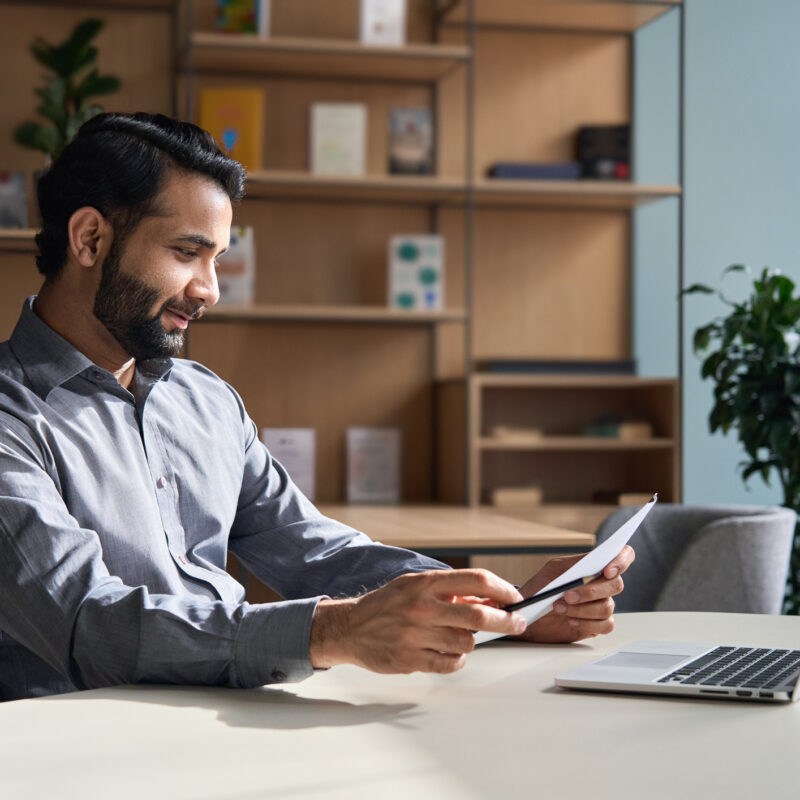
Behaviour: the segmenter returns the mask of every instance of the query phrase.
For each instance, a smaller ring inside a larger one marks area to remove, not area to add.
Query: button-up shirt
[[[202,365],[182,359],[155,359],[137,363],[133,381],[127,390],[38,318],[30,297],[9,341],[0,344],[0,700],[125,683],[148,682],[207,684],[250,687],[272,682],[299,680],[310,675],[309,638],[315,608],[321,596],[354,596],[405,573],[445,567],[433,559],[371,541],[367,536],[321,515],[263,446],[238,394]],[[228,549],[287,601],[267,604],[247,604],[243,588],[225,569]]]

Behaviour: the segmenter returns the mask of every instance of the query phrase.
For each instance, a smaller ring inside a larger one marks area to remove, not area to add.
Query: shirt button
[[[95,371],[91,374],[95,380],[102,381],[104,378],[104,374],[99,371]]]
[[[160,476],[157,481],[156,484],[159,489],[164,489],[167,485],[167,480],[164,476]]]
[[[271,678],[276,682],[281,682],[285,681],[287,677],[285,673],[277,669],[272,671]]]

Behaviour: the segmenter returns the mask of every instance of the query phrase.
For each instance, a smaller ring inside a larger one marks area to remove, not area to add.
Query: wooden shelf
[[[470,380],[478,387],[523,388],[563,388],[632,389],[652,387],[666,387],[675,385],[675,378],[645,378],[632,375],[601,375],[537,374],[533,375],[496,373],[475,373]]]
[[[268,170],[247,173],[247,197],[318,199],[347,199],[357,201],[383,201],[425,203],[464,202],[465,194],[465,181],[431,176],[365,176],[361,177],[320,175],[299,171]]]
[[[360,306],[301,306],[279,305],[256,305],[247,307],[220,307],[208,309],[204,317],[207,322],[221,321],[278,322],[320,322],[398,324],[407,325],[434,324],[444,322],[463,322],[466,318],[466,312],[462,309],[435,311],[404,311],[382,307]]]
[[[622,440],[610,437],[570,436],[543,436],[539,438],[504,439],[489,437],[481,437],[478,441],[478,449],[500,451],[504,450],[543,451],[634,451],[671,449],[675,447],[675,440],[667,438],[655,438],[643,440]]]
[[[278,197],[308,199],[327,198],[371,201],[378,200],[399,202],[464,204],[467,197],[467,184],[462,180],[432,176],[367,175],[362,177],[317,175],[300,171],[267,170],[248,173],[247,179],[248,197]],[[665,198],[680,196],[680,187],[640,185],[627,182],[597,181],[537,181],[498,180],[479,180],[473,187],[475,203],[479,206],[522,206],[628,209]]]
[[[681,196],[681,189],[677,186],[642,185],[624,181],[578,180],[572,181],[482,179],[476,182],[474,188],[476,204],[480,206],[544,206],[548,207],[630,209],[665,198]]]
[[[436,81],[468,61],[471,56],[470,49],[460,46],[411,44],[400,47],[366,45],[346,40],[311,39],[254,36],[206,32],[195,32],[190,36],[189,48],[184,59],[184,67],[203,72],[345,78],[398,81],[406,83]]]
[[[38,231],[34,229],[18,229],[0,228],[0,252],[35,252],[37,248],[34,239],[35,236]]]
[[[543,0],[475,0],[475,16],[477,24],[483,26],[510,26],[548,29],[581,30],[616,32],[633,32],[675,8],[683,6],[681,0]],[[459,0],[442,18],[446,23],[465,24],[468,12],[466,0]]]

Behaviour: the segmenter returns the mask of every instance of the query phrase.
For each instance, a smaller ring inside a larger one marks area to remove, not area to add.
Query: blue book
[[[487,173],[488,177],[504,179],[535,179],[558,180],[575,180],[581,178],[582,170],[579,162],[550,163],[502,162],[498,162],[490,167]]]

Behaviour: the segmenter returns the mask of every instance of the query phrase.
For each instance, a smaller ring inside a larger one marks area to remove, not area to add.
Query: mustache
[[[199,320],[204,314],[207,307],[203,304],[192,304],[182,303],[175,301],[168,300],[161,308],[158,314],[159,318],[162,312],[168,309],[179,313],[186,316],[190,321]]]

